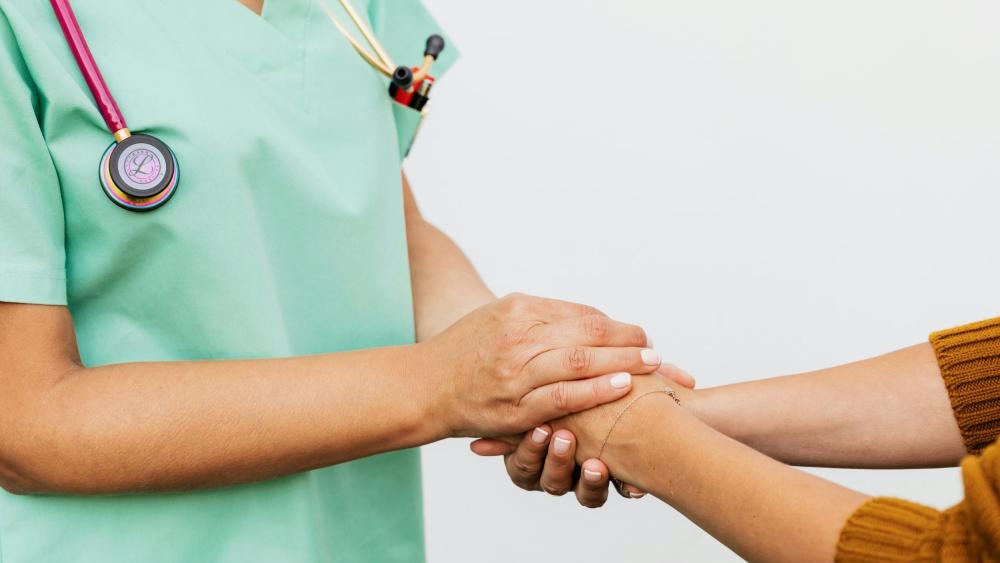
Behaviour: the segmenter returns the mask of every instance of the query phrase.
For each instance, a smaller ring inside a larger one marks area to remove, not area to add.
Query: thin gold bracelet
[[[600,459],[613,431],[619,422],[629,409],[637,402],[643,398],[652,395],[662,393],[667,395],[679,406],[681,403],[679,398],[672,388],[668,387],[663,387],[665,388],[649,391],[638,396],[629,401],[616,416],[603,442],[597,457]],[[610,480],[619,494],[626,498],[633,498],[625,490],[625,483],[611,475]]]

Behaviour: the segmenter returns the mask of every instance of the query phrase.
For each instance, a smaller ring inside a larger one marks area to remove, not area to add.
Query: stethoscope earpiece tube
[[[374,35],[354,9],[349,0],[338,0],[343,8],[374,52],[369,52],[350,32],[324,0],[320,0],[320,5],[332,23],[362,58],[372,67],[390,79],[389,94],[395,102],[420,112],[424,110],[435,79],[430,74],[430,69],[445,47],[445,40],[441,35],[434,34],[427,39],[423,62],[420,67],[396,66]]]

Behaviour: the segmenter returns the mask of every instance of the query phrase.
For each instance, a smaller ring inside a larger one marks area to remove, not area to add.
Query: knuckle
[[[566,357],[566,367],[570,372],[575,373],[587,372],[591,368],[593,357],[591,351],[585,347],[574,347],[567,352]]]
[[[606,389],[601,379],[596,378],[589,381],[589,391],[591,398],[595,400],[601,397],[604,393]]]
[[[508,295],[501,300],[505,311],[512,316],[520,316],[530,310],[533,299],[529,296],[521,293],[513,293]]]
[[[526,478],[536,475],[539,469],[535,464],[518,457],[512,458],[510,469],[511,476],[516,479],[526,480]]]
[[[587,336],[595,340],[601,341],[605,339],[609,333],[610,327],[609,320],[605,317],[597,315],[590,315],[585,317],[584,316],[583,324],[584,330]]]
[[[648,346],[648,337],[645,330],[642,327],[635,325],[633,329],[633,340],[636,346]]]
[[[566,412],[569,410],[571,398],[571,391],[569,383],[561,381],[552,385],[549,393],[552,404],[559,412]]]
[[[570,304],[574,313],[579,316],[593,316],[608,317],[605,313],[599,309],[590,305],[574,302],[570,303]]]
[[[496,373],[498,377],[502,380],[510,380],[515,378],[518,374],[518,370],[512,366],[508,365],[502,365],[496,369]]]
[[[564,496],[568,492],[568,488],[564,486],[550,485],[542,485],[542,489],[548,494],[554,496]]]

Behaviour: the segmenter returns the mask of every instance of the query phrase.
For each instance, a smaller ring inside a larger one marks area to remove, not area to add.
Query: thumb
[[[516,449],[516,445],[510,444],[502,440],[487,438],[481,438],[474,441],[470,444],[471,451],[477,455],[486,457],[509,455]]]

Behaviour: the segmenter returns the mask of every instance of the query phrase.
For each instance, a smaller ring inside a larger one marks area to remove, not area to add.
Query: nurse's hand
[[[612,320],[596,309],[578,304],[521,295],[511,295],[474,311],[438,336],[423,344],[433,377],[430,382],[440,400],[437,411],[448,435],[455,437],[496,437],[522,433],[551,420],[617,400],[631,390],[631,374],[649,374],[661,365],[659,354],[648,349],[645,332],[639,327]]]

